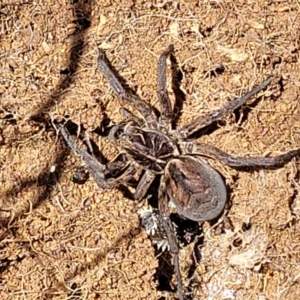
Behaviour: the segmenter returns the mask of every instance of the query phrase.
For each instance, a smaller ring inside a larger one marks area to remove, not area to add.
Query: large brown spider
[[[260,166],[267,167],[285,164],[300,153],[300,149],[290,151],[284,154],[274,157],[255,158],[231,156],[215,147],[210,145],[192,141],[193,134],[216,121],[221,119],[241,106],[251,97],[268,86],[274,78],[270,77],[261,84],[243,96],[227,103],[223,107],[203,116],[197,117],[194,121],[177,129],[172,128],[174,109],[169,98],[166,86],[166,57],[175,50],[172,44],[160,55],[158,66],[158,96],[161,109],[159,118],[151,106],[137,96],[126,91],[114,73],[103,51],[99,49],[98,67],[109,83],[115,94],[125,103],[136,109],[140,113],[139,117],[135,116],[123,107],[120,112],[125,120],[112,128],[109,135],[110,140],[119,145],[122,150],[119,159],[113,161],[106,164],[101,163],[91,155],[77,146],[64,126],[60,125],[61,132],[69,147],[77,154],[81,156],[89,172],[101,188],[113,188],[129,182],[138,170],[142,169],[143,173],[136,188],[134,198],[139,200],[145,197],[150,186],[156,176],[160,176],[160,185],[158,193],[159,223],[167,238],[170,250],[173,254],[175,271],[177,278],[178,293],[179,299],[184,299],[184,294],[180,272],[178,255],[179,249],[173,226],[170,220],[168,204],[170,199],[177,207],[178,213],[189,219],[196,221],[207,221],[217,218],[222,212],[225,206],[227,198],[226,186],[220,174],[204,161],[202,157],[208,157],[216,159],[232,167]]]

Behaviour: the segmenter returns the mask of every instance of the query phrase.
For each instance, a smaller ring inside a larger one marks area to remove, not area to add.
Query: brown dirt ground
[[[1,98],[0,119],[0,221],[0,299],[173,299],[174,295],[157,289],[155,275],[159,260],[146,234],[140,228],[137,210],[140,205],[128,199],[118,190],[100,190],[91,178],[85,185],[77,185],[69,180],[73,166],[80,163],[80,159],[70,152],[62,140],[44,118],[48,116],[60,119],[68,115],[74,122],[83,124],[106,157],[111,159],[119,152],[102,138],[92,132],[102,121],[105,113],[115,122],[121,119],[118,112],[120,104],[96,67],[97,47],[103,47],[119,74],[142,97],[156,106],[156,69],[158,56],[168,44],[174,43],[176,50],[175,54],[183,73],[181,88],[186,98],[179,123],[184,123],[240,95],[259,83],[271,73],[277,77],[262,99],[243,111],[238,118],[228,117],[224,125],[202,139],[232,154],[255,156],[275,155],[300,146],[299,59],[300,5],[298,1],[179,1],[111,1],[107,0],[87,1],[25,1],[3,0],[0,5],[0,92]],[[219,235],[214,235],[210,224],[203,225],[203,241],[200,245],[201,258],[197,263],[191,288],[194,299],[300,299],[300,227],[299,164],[295,159],[280,169],[240,172],[213,161],[208,161],[223,174],[230,189],[231,206],[227,213],[234,227]],[[182,249],[180,254],[182,275],[186,286],[195,250],[192,243]],[[214,76],[214,72],[221,65],[225,70]],[[251,228],[243,231],[243,224],[251,222]]]

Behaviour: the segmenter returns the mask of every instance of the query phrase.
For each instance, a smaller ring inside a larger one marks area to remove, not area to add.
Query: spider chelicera
[[[158,192],[159,223],[167,239],[169,247],[173,255],[175,272],[177,277],[177,287],[179,299],[184,299],[184,291],[179,266],[179,248],[172,222],[170,220],[168,203],[170,199],[174,203],[180,215],[195,221],[206,221],[216,219],[223,212],[227,199],[227,193],[225,184],[220,174],[204,161],[203,156],[216,159],[227,165],[234,167],[253,167],[257,166],[266,167],[282,165],[289,161],[294,157],[300,154],[300,149],[293,150],[279,156],[258,158],[232,156],[211,145],[192,141],[194,134],[200,130],[221,119],[241,106],[250,98],[268,86],[273,78],[269,77],[261,84],[240,98],[235,99],[227,103],[222,108],[217,109],[206,115],[198,117],[192,122],[177,129],[172,128],[175,113],[166,88],[166,60],[168,55],[172,55],[175,46],[171,45],[160,55],[158,66],[158,95],[161,111],[159,116],[151,106],[136,95],[126,90],[121,84],[111,67],[103,51],[99,49],[98,67],[109,83],[115,94],[126,104],[134,108],[141,114],[137,117],[125,108],[121,108],[120,112],[124,120],[112,128],[109,134],[110,140],[119,146],[122,150],[118,158],[106,164],[102,164],[92,155],[77,146],[64,126],[59,124],[61,133],[69,147],[82,158],[88,171],[101,188],[113,188],[123,184],[128,184],[138,170],[144,170],[136,187],[134,198],[138,200],[143,199],[156,176],[160,176],[160,184]]]

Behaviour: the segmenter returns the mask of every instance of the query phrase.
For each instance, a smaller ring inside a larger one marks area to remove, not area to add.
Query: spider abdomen
[[[196,221],[206,221],[211,220],[219,216],[223,210],[225,206],[227,198],[227,193],[225,184],[220,174],[206,163],[191,156],[184,156],[170,160],[165,169],[165,176],[166,188],[169,196],[176,206],[178,210],[178,212],[189,219]]]
[[[129,125],[124,128],[124,132],[122,136],[121,142],[122,146],[131,157],[144,168],[152,171],[159,174],[163,172],[168,160],[173,157],[178,155],[178,150],[174,143],[168,136],[161,132],[156,130],[144,129],[138,126]]]

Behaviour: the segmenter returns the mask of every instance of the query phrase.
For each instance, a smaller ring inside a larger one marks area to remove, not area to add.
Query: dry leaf
[[[50,52],[51,48],[50,47],[46,41],[43,41],[42,44],[42,46],[45,52],[48,52],[46,53]]]
[[[230,57],[231,60],[235,61],[242,62],[248,59],[249,55],[241,50],[240,49],[236,49],[228,48],[218,45],[217,48],[220,52],[224,53],[226,56]]]
[[[179,24],[176,22],[173,23],[169,26],[171,34],[177,36],[179,35],[179,29],[180,31],[179,27]]]
[[[107,20],[105,16],[101,14],[99,19],[99,23],[98,28],[100,28],[107,23]]]
[[[265,28],[264,24],[251,20],[248,20],[248,22],[250,25],[252,27],[256,29],[263,29]]]

